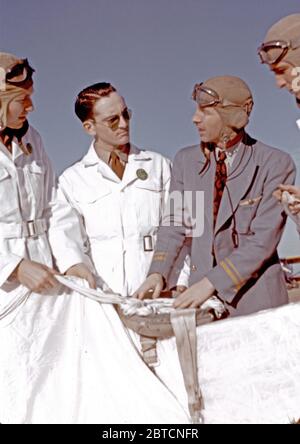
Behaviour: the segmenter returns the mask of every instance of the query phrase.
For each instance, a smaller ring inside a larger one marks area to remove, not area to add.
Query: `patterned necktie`
[[[119,156],[113,151],[112,150],[110,157],[110,164],[111,168],[120,179],[121,180],[122,180],[125,168],[125,166],[120,160]]]
[[[216,221],[221,201],[227,178],[227,170],[225,161],[227,157],[226,153],[224,151],[220,151],[218,157],[216,164],[216,168],[214,188],[214,198],[213,207],[214,227],[216,222]]]

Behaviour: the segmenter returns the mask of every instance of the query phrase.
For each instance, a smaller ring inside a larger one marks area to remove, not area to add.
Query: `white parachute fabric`
[[[287,424],[300,418],[300,302],[260,312],[252,315],[228,319],[197,327],[197,347],[198,377],[205,408],[202,412],[206,424],[226,423],[231,424]],[[159,364],[155,369],[156,373],[176,396],[184,406],[189,405],[177,353],[175,337],[157,342]],[[139,342],[138,335],[130,333],[138,347]]]
[[[34,423],[64,423],[135,424],[139,423],[154,424],[161,423],[165,424],[188,423],[188,414],[172,394],[148,368],[143,362],[134,347],[113,306],[96,302],[74,292],[63,290],[45,295],[33,293],[20,305],[13,317],[13,322],[0,322],[0,422],[5,424]]]
[[[300,303],[260,312],[252,315],[229,319],[197,327],[197,351],[199,383],[203,397],[205,408],[202,412],[206,424],[281,424],[287,424],[300,418]],[[182,388],[182,381],[177,361],[174,356],[174,338],[158,342],[158,355],[160,364],[156,369],[157,373],[183,403],[187,402],[186,395]]]

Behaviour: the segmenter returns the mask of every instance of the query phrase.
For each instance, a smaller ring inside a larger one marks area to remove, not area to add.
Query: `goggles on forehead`
[[[30,86],[31,83],[32,85],[32,75],[35,70],[30,66],[27,59],[23,59],[7,69],[6,72],[5,80],[7,84],[9,84],[20,87],[26,87]]]
[[[203,108],[205,107],[214,106],[219,104],[222,106],[240,106],[225,99],[221,99],[218,93],[212,89],[204,86],[202,81],[202,83],[194,85],[194,89],[192,95],[192,99],[196,101],[199,106]]]
[[[300,37],[289,41],[279,40],[275,40],[263,43],[258,49],[258,54],[262,63],[265,63],[271,65],[279,63],[285,56],[289,50],[294,50],[300,47]]]

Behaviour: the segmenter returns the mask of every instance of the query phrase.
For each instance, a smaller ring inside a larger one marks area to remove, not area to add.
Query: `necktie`
[[[216,169],[214,187],[214,198],[213,207],[214,227],[216,222],[216,221],[221,201],[227,178],[227,170],[225,161],[227,157],[226,153],[224,151],[220,151],[218,157],[216,164]]]
[[[110,156],[110,165],[112,169],[118,177],[122,180],[125,168],[124,164],[121,162],[119,156],[113,151]]]

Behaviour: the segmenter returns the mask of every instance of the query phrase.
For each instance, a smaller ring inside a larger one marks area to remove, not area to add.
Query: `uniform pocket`
[[[246,206],[239,206],[235,214],[235,217],[236,229],[239,234],[244,234],[246,235],[253,234],[251,230],[251,225],[253,218],[254,211],[252,207]]]
[[[29,197],[34,201],[37,208],[43,208],[44,206],[45,177],[45,170],[43,166],[41,166],[35,162],[27,165],[24,169],[25,186],[28,192]]]
[[[4,167],[0,167],[0,198],[1,202],[0,209],[0,217],[2,218],[11,214],[13,215],[19,208],[17,187],[15,180],[10,174],[8,170]]]
[[[135,183],[135,192],[134,196],[135,200],[135,206],[137,218],[138,226],[143,228],[146,232],[158,227],[160,223],[162,214],[163,206],[163,195],[164,191],[160,183],[158,182],[148,180],[143,182],[139,181]]]
[[[112,191],[108,188],[95,189],[96,190],[86,190],[82,189],[74,194],[74,199],[77,207],[80,213],[83,217],[84,225],[88,236],[106,239],[115,235],[115,226],[118,220],[117,215],[119,212],[119,203],[117,194],[113,195]]]
[[[253,199],[247,199],[240,201],[240,202],[235,214],[236,225],[236,229],[239,234],[244,234],[249,235],[254,234],[251,229],[251,224],[256,214],[257,209],[260,202],[263,196],[258,197]]]

